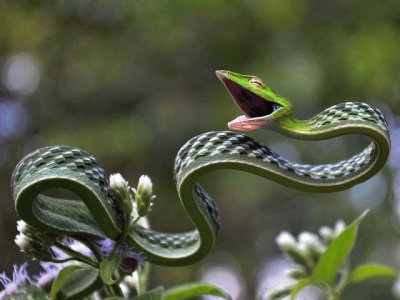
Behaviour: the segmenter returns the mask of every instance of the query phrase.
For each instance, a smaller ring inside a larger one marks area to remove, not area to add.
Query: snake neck
[[[290,115],[280,120],[277,124],[270,124],[273,125],[269,128],[281,134],[292,138],[306,140],[312,137],[315,139],[321,139],[317,135],[317,133],[312,131],[312,127],[311,127],[309,119],[305,120],[300,120],[295,118],[291,115]]]
[[[360,134],[368,136],[381,146],[390,148],[390,139],[387,122],[383,115],[378,109],[374,108],[367,104],[356,102],[346,102],[331,107],[309,119],[303,120],[296,119],[291,115],[285,117],[278,121],[276,125],[272,125],[271,129],[285,135],[296,139],[309,140],[318,140],[327,139],[343,135],[352,134]]]
[[[333,124],[330,124],[326,126],[320,126],[316,121],[316,116],[312,118],[304,120],[297,119],[292,116],[288,116],[281,120],[276,124],[272,125],[269,129],[291,138],[302,140],[321,140],[330,138],[346,134],[358,133],[356,124],[352,125],[345,121],[341,121],[339,120]]]

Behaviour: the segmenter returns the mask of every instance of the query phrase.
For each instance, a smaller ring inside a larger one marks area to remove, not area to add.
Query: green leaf
[[[282,284],[270,289],[268,289],[262,294],[260,298],[263,299],[274,300],[272,299],[278,300],[276,299],[281,299],[285,298],[290,295],[290,294],[292,290],[295,285],[293,284]]]
[[[50,294],[50,300],[62,299],[66,298],[71,299],[80,299],[85,296],[91,293],[100,287],[102,283],[100,279],[99,272],[97,269],[90,267],[78,265],[73,265],[65,268],[60,271],[57,277],[53,283],[52,288]]]
[[[215,286],[209,284],[201,283],[192,283],[176,287],[165,292],[161,300],[175,300],[188,299],[196,296],[207,295],[212,295],[220,297],[224,299],[232,300],[231,296],[221,289]]]
[[[162,299],[162,295],[164,291],[164,288],[161,286],[142,294],[141,295],[134,298],[136,300],[160,300]]]
[[[359,225],[362,220],[366,215],[368,211],[365,211],[351,224],[338,236],[333,240],[329,246],[326,251],[320,258],[316,266],[313,271],[312,278],[316,281],[322,281],[328,284],[333,287],[335,280],[336,275],[339,269],[349,255],[355,243],[357,235]]]
[[[290,299],[293,300],[294,300],[298,293],[304,288],[308,285],[312,284],[311,278],[310,280],[308,277],[297,282],[297,284],[293,287],[291,292],[290,295]]]
[[[384,265],[373,263],[367,263],[357,267],[355,270],[353,270],[349,276],[349,281],[353,283],[357,283],[374,277],[390,277],[394,278],[398,276],[396,270],[390,267]]]
[[[117,255],[113,255],[112,257],[105,260],[100,263],[100,274],[102,279],[105,284],[110,285],[114,284],[117,281],[113,278],[115,272],[119,267],[121,262],[121,258]]]
[[[50,295],[50,300],[55,300],[57,299],[57,295],[60,291],[64,284],[66,280],[70,277],[73,272],[77,270],[82,268],[82,266],[74,265],[72,265],[61,270],[52,285],[52,287]]]
[[[75,299],[82,299],[82,297],[86,296],[92,293],[100,288],[103,284],[98,269],[93,268],[89,267],[89,268],[78,270],[73,273],[66,281],[60,291],[70,300]]]

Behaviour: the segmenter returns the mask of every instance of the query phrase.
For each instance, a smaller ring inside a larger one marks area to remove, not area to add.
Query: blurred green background
[[[56,144],[64,144],[82,148],[95,156],[108,173],[119,172],[134,185],[141,174],[151,175],[157,199],[150,217],[152,227],[159,230],[178,232],[192,228],[179,202],[172,176],[172,167],[177,150],[191,137],[211,130],[226,130],[226,123],[240,114],[214,73],[217,68],[259,75],[277,92],[292,100],[297,118],[307,118],[333,104],[349,100],[365,101],[379,107],[388,118],[392,134],[393,148],[388,165],[372,179],[347,191],[329,194],[314,194],[296,191],[239,171],[218,171],[201,179],[202,183],[214,198],[220,208],[222,225],[215,249],[207,258],[193,266],[175,268],[153,267],[150,286],[162,285],[167,286],[197,280],[210,281],[226,289],[237,299],[249,299],[284,280],[282,273],[287,263],[275,244],[275,236],[284,229],[297,234],[302,230],[315,231],[322,225],[333,226],[337,218],[349,222],[365,209],[370,208],[371,212],[361,226],[358,243],[353,254],[353,264],[368,260],[400,267],[399,223],[400,204],[400,4],[398,0],[372,1],[343,0],[339,1],[298,0],[218,1],[212,0],[128,1],[61,0],[57,1],[22,0],[16,1],[0,0],[0,192],[0,268],[9,271],[13,264],[25,259],[13,242],[17,220],[9,183],[13,168],[22,156],[39,147]],[[274,150],[295,161],[312,163],[331,162],[354,154],[367,145],[368,140],[354,136],[319,142],[296,141],[267,131],[252,134]],[[345,294],[345,299],[392,299],[392,283],[386,280],[351,287]]]

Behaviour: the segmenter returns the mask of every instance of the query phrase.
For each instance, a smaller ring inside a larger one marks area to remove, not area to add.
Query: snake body
[[[258,175],[292,188],[313,192],[330,192],[342,190],[371,177],[383,167],[390,150],[390,138],[386,120],[379,110],[365,103],[355,102],[347,102],[330,107],[312,118],[304,121],[292,119],[279,125],[279,130],[283,133],[300,139],[319,140],[349,134],[362,134],[371,138],[373,142],[361,152],[348,159],[331,164],[305,165],[289,161],[254,139],[242,133],[227,131],[206,132],[191,139],[179,150],[175,160],[174,176],[180,200],[196,229],[187,233],[169,234],[159,232],[136,225],[130,230],[126,243],[143,252],[152,263],[163,265],[185,265],[193,263],[205,257],[213,247],[219,227],[219,215],[217,206],[204,189],[197,183],[200,176],[217,169],[236,169]],[[123,225],[120,208],[109,186],[108,178],[93,156],[79,149],[66,146],[52,146],[37,150],[29,154],[18,163],[12,177],[12,190],[17,212],[24,221],[40,230],[71,236],[89,236],[93,238],[117,238]],[[74,192],[82,201],[65,200],[43,195],[46,190],[53,188],[63,188]]]

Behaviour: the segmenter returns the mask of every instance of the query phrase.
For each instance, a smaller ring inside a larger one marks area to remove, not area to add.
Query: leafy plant
[[[14,266],[14,271],[11,279],[4,273],[0,274],[0,281],[5,288],[0,294],[0,299],[5,300],[30,299],[48,299],[52,300],[71,299],[114,299],[161,300],[190,299],[196,296],[207,295],[212,295],[225,299],[231,299],[230,295],[216,286],[204,283],[191,283],[165,290],[162,286],[146,292],[146,288],[150,265],[144,255],[123,243],[130,229],[136,222],[148,228],[147,215],[151,208],[155,197],[152,191],[152,183],[149,177],[144,174],[140,179],[136,189],[131,188],[119,173],[110,176],[110,186],[115,196],[120,203],[126,217],[124,229],[117,241],[107,238],[100,240],[85,239],[81,237],[68,237],[56,236],[38,230],[22,221],[18,222],[17,228],[19,232],[15,240],[16,244],[28,255],[39,260],[43,270],[32,278],[28,273],[26,263],[21,266]]]
[[[190,283],[168,289],[163,287],[147,290],[147,284],[150,265],[145,256],[123,242],[131,229],[137,222],[148,228],[147,216],[155,200],[151,179],[144,175],[140,178],[136,190],[130,187],[120,174],[110,175],[110,188],[123,210],[125,218],[123,229],[117,240],[107,238],[96,240],[76,236],[72,237],[59,236],[41,231],[20,220],[17,224],[18,234],[15,241],[22,251],[39,261],[43,271],[32,277],[28,275],[26,263],[19,267],[15,265],[12,278],[7,277],[5,273],[0,274],[0,281],[5,288],[0,294],[0,299],[7,300],[28,299],[26,298],[55,300],[70,299],[100,299],[173,300],[188,299],[203,295],[212,295],[224,299],[231,299],[230,295],[218,287],[205,283]],[[306,286],[314,286],[326,294],[329,300],[339,300],[344,289],[349,285],[378,277],[394,278],[398,273],[391,267],[375,263],[366,263],[352,268],[348,258],[356,241],[359,225],[367,214],[367,210],[348,226],[342,221],[338,221],[333,229],[326,226],[320,228],[319,235],[309,232],[301,232],[297,239],[289,232],[282,232],[277,238],[278,245],[294,263],[294,267],[286,271],[295,282],[268,291],[263,295],[265,299],[278,299],[288,296],[293,300]]]
[[[319,231],[319,236],[309,232],[301,232],[297,240],[288,232],[282,232],[277,238],[277,243],[280,247],[294,263],[294,267],[287,272],[289,276],[296,281],[292,284],[267,291],[264,296],[265,299],[279,299],[282,297],[290,296],[291,299],[295,299],[296,295],[307,286],[313,286],[319,289],[328,296],[329,300],[339,300],[342,292],[349,284],[358,283],[368,279],[379,277],[395,278],[397,274],[396,270],[388,266],[375,263],[366,263],[358,266],[352,269],[349,260],[349,256],[355,244],[360,223],[367,216],[367,211],[362,214],[353,222],[346,227],[343,221],[338,221],[333,229],[326,226],[321,227]]]

